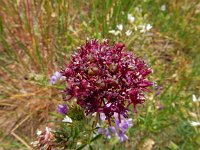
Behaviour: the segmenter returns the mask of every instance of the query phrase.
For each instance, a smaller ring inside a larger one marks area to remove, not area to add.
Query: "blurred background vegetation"
[[[155,92],[149,95],[145,104],[140,106],[138,113],[133,115],[134,124],[129,133],[130,140],[124,143],[106,142],[103,148],[101,142],[94,143],[93,149],[137,149],[141,150],[160,149],[166,149],[175,150],[182,149],[195,150],[200,147],[200,128],[191,126],[190,121],[200,121],[200,116],[199,103],[192,102],[192,94],[200,96],[200,0],[95,0],[90,0],[86,1],[76,0],[1,0],[0,3],[0,149],[4,150],[25,149],[31,149],[30,143],[35,137],[35,130],[52,123],[48,122],[54,117],[51,112],[56,112],[58,103],[62,102],[62,97],[60,97],[57,90],[49,84],[49,79],[54,72],[62,67],[69,59],[76,47],[84,43],[87,38],[97,38],[101,40],[107,37],[111,42],[124,42],[128,50],[147,60],[155,72],[150,78],[162,87],[161,95],[157,96]],[[150,31],[143,33],[136,29],[143,24],[151,24],[152,28]],[[118,24],[123,24],[123,29],[119,35],[114,35],[108,32],[111,30],[116,30]],[[135,18],[134,22],[130,23],[127,17],[131,13]],[[132,34],[128,36],[124,33],[128,30],[132,30]]]

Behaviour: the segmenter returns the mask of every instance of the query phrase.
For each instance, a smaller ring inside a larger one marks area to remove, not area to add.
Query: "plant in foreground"
[[[137,111],[136,106],[145,102],[144,92],[152,92],[148,88],[154,84],[146,78],[147,76],[152,73],[152,70],[143,60],[129,52],[125,52],[125,45],[122,43],[116,43],[110,46],[108,40],[104,40],[103,43],[99,43],[98,40],[88,40],[84,46],[79,47],[77,51],[72,55],[71,60],[61,71],[54,74],[51,79],[51,84],[55,84],[58,80],[62,80],[61,84],[66,84],[65,88],[62,92],[64,99],[69,105],[64,104],[58,106],[58,112],[64,116],[60,123],[60,127],[53,132],[55,138],[54,142],[57,147],[66,148],[80,149],[88,145],[90,145],[103,134],[109,139],[112,137],[117,137],[122,143],[128,139],[127,132],[129,128],[133,126],[132,118],[128,118],[129,114]],[[69,103],[70,99],[75,101],[73,103]],[[130,110],[131,105],[133,105],[133,111]]]

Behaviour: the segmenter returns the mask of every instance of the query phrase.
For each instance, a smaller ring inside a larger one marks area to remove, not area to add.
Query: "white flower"
[[[140,31],[141,33],[145,33],[145,32],[150,30],[150,29],[153,27],[149,24],[145,25],[139,25],[139,27],[141,30]]]
[[[160,10],[165,11],[166,11],[166,5],[162,5],[160,9]]]
[[[142,13],[143,10],[141,9],[143,8],[137,7],[135,9],[138,13]]]
[[[196,126],[194,127],[199,126],[200,126],[200,122],[197,122],[193,121],[189,123],[192,125],[190,126]]]
[[[36,147],[39,143],[39,141],[35,141],[30,143],[33,147]]]
[[[135,25],[134,30],[137,31],[138,29],[137,25],[136,27]]]
[[[109,107],[110,107],[112,103],[107,103],[106,106]]]
[[[128,19],[132,24],[135,20],[135,17],[132,16],[132,14],[128,14]]]
[[[57,78],[61,77],[61,73],[57,71],[54,73],[54,76],[59,77]]]
[[[50,133],[51,130],[52,132],[51,128],[47,127],[45,129],[47,133]]]
[[[43,132],[37,129],[36,132],[37,136],[41,135],[42,133]]]
[[[149,24],[146,25],[146,30],[148,31],[153,27]]]
[[[195,95],[193,93],[192,98],[193,102],[200,102],[200,97],[197,99]]]
[[[91,115],[95,117],[97,114],[96,112]]]
[[[140,30],[141,28],[140,32],[142,33],[146,32],[146,28],[145,25],[139,25]]]
[[[78,140],[77,145],[81,145],[83,143],[79,141]]]
[[[119,31],[111,30],[108,32],[116,36],[122,32]]]
[[[54,11],[51,15],[51,17],[55,18],[56,17],[56,13]]]
[[[118,24],[117,27],[121,32],[123,29],[123,25],[122,24]]]
[[[101,124],[97,123],[96,127],[100,127],[100,125]]]
[[[65,76],[61,76],[60,79],[62,81],[66,80],[66,77]]]
[[[66,115],[64,119],[61,121],[64,122],[72,123],[72,119],[68,116]]]
[[[130,36],[132,33],[132,31],[130,30],[128,30],[125,32],[126,36]]]

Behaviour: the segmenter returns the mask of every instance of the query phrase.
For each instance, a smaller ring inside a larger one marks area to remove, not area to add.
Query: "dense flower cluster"
[[[128,109],[131,104],[135,105],[134,106],[134,111],[136,111],[136,105],[145,102],[144,92],[151,91],[147,88],[154,84],[146,79],[147,76],[152,73],[152,69],[142,60],[129,52],[124,52],[125,45],[121,43],[117,43],[110,46],[108,40],[104,40],[104,42],[100,43],[96,40],[92,40],[86,42],[85,46],[79,47],[77,52],[71,57],[71,62],[60,72],[62,77],[63,75],[67,84],[66,89],[62,92],[66,96],[65,100],[71,100],[73,97],[77,99],[77,104],[84,108],[86,114],[100,113],[104,113],[107,119],[110,121],[110,119],[116,112],[120,120],[120,115],[128,118]]]

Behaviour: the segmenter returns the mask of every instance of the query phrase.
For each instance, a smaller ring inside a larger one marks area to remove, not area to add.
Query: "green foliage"
[[[69,115],[71,119],[72,117],[72,120],[79,121],[80,121],[85,118],[84,111],[80,106],[76,105],[72,105],[69,109],[68,115]]]
[[[71,110],[68,115],[72,118],[73,122],[71,123],[62,122],[55,132],[56,144],[59,146],[57,147],[61,147],[65,149],[82,149],[87,146],[89,146],[91,149],[93,146],[91,144],[101,137],[101,133],[100,135],[96,134],[96,128],[95,126],[91,126],[92,121],[87,119],[84,115],[83,112],[84,111],[80,109],[79,106],[72,106],[74,107],[69,109]]]

